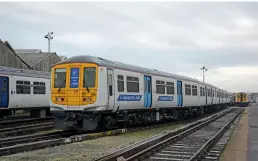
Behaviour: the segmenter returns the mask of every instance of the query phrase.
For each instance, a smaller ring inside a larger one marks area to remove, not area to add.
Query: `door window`
[[[3,82],[3,92],[6,93],[7,91],[7,81],[5,79]]]
[[[112,74],[109,74],[108,79],[109,91],[109,95],[112,96],[113,95],[113,91],[112,78]]]

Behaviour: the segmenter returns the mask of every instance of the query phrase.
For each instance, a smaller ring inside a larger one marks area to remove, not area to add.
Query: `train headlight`
[[[64,100],[64,99],[60,97],[56,97],[56,101],[60,102]]]
[[[91,97],[87,97],[82,99],[84,100],[82,101],[91,102]]]

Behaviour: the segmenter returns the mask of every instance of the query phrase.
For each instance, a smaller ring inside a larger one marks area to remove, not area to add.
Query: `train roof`
[[[32,70],[23,69],[7,67],[0,66],[0,75],[6,75],[19,76],[30,77],[39,78],[43,78],[50,79],[51,77],[51,73],[49,72],[40,71]]]
[[[142,73],[153,75],[161,76],[166,77],[175,78],[175,79],[188,81],[195,82],[200,84],[207,85],[211,87],[219,89],[219,88],[209,84],[201,82],[199,80],[184,76],[178,74],[174,74],[166,72],[159,71],[155,69],[150,69],[138,66],[132,65],[127,64],[119,62],[109,60],[98,57],[91,56],[87,55],[81,55],[77,56],[74,56],[58,63],[54,65],[73,63],[92,63],[105,67],[116,68],[130,71]]]

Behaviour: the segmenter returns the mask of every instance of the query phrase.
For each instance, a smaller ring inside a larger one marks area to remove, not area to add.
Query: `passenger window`
[[[135,77],[133,77],[127,76],[127,92],[139,92],[139,78]]]
[[[122,75],[118,75],[117,77],[118,91],[119,92],[124,92],[124,77]]]
[[[164,81],[156,80],[156,88],[157,94],[165,94],[165,82]]]
[[[19,94],[30,94],[31,92],[30,82],[28,81],[16,81],[16,93]]]
[[[46,90],[45,83],[43,82],[33,82],[33,94],[46,94]]]
[[[175,93],[174,90],[174,82],[168,82],[166,83],[167,85],[167,94],[174,94]]]
[[[185,95],[191,95],[191,85],[189,85],[185,84]]]
[[[193,96],[197,96],[198,95],[197,90],[197,86],[192,85],[192,94]]]

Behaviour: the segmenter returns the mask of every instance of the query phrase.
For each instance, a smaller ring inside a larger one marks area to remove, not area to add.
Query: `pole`
[[[205,82],[204,69],[203,71],[203,82]]]
[[[205,71],[209,70],[204,66],[201,68],[200,68],[203,72],[203,84],[205,81]]]
[[[50,54],[50,40],[48,40],[48,51]]]
[[[50,52],[50,48],[51,44],[50,40],[54,39],[53,38],[53,32],[48,32],[47,36],[46,34],[45,37],[47,40],[48,38],[48,52]]]

